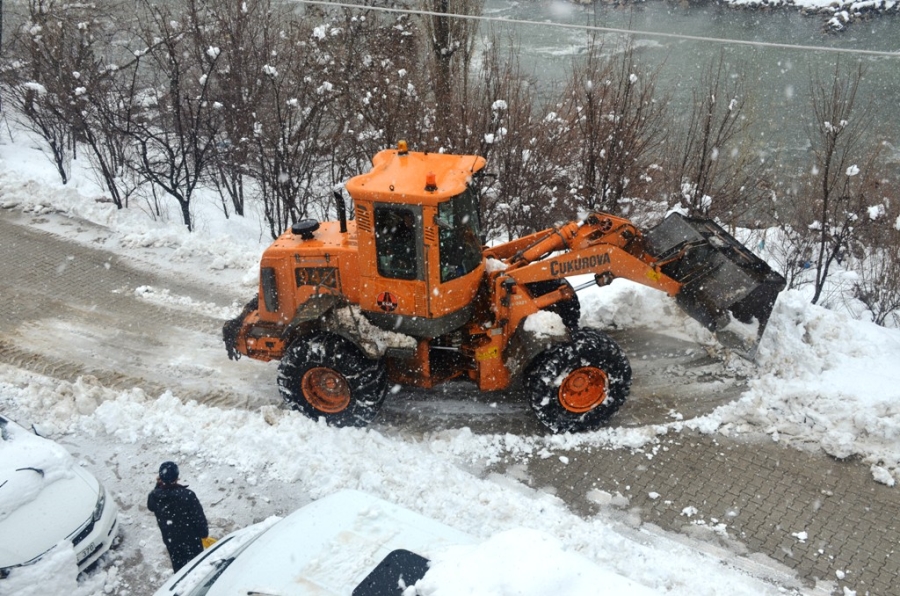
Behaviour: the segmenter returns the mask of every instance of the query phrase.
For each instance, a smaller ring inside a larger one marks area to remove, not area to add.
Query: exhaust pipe
[[[337,190],[333,191],[340,224],[340,233],[347,233],[347,227],[346,204],[341,191]]]

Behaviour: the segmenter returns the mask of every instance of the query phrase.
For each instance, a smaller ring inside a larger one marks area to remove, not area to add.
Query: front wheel
[[[342,337],[328,333],[315,333],[309,336],[299,338],[288,348],[279,366],[278,384],[282,396],[287,403],[313,419],[324,418],[328,424],[336,426],[365,426],[374,418],[385,398],[387,387],[386,373],[383,362],[370,359],[355,345]]]
[[[540,421],[554,432],[573,432],[595,430],[604,422],[624,403],[630,388],[632,372],[626,356],[619,346],[605,334],[593,329],[584,328],[571,332],[571,342],[554,344],[536,357],[525,371],[525,387],[530,396],[532,407]]]

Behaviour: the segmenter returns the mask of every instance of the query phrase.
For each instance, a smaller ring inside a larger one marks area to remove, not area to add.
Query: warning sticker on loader
[[[398,303],[395,297],[391,293],[387,292],[381,292],[377,297],[376,303],[383,311],[388,312],[393,312],[396,308]]]
[[[498,358],[500,354],[499,347],[493,346],[485,350],[476,353],[476,361],[483,361],[491,359]]]

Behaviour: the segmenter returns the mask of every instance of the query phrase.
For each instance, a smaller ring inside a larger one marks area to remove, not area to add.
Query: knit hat
[[[179,470],[177,464],[171,461],[166,461],[160,465],[159,472],[159,477],[162,482],[166,484],[170,484],[176,482],[179,477]]]

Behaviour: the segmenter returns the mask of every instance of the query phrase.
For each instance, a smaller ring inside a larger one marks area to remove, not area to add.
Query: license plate
[[[86,547],[79,551],[76,558],[79,563],[85,558],[91,554],[97,547],[97,543],[92,541]]]

